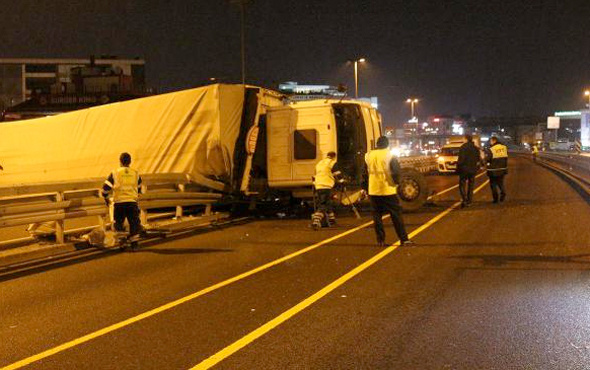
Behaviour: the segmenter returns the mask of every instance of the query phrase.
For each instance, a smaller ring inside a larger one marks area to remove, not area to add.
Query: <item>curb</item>
[[[75,243],[65,243],[63,244],[50,244],[46,245],[42,244],[34,244],[22,247],[7,249],[9,250],[0,251],[0,268],[7,268],[13,265],[27,262],[31,262],[39,259],[59,257],[60,255],[82,250],[84,249],[76,248]]]

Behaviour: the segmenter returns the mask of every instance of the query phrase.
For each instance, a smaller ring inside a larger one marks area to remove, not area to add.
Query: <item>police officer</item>
[[[490,137],[490,148],[486,151],[487,173],[490,183],[493,199],[493,203],[504,202],[506,195],[504,184],[504,177],[507,173],[508,150],[506,146],[500,143],[496,137]],[[498,194],[498,188],[500,192]]]
[[[328,226],[336,221],[332,203],[331,200],[331,193],[336,181],[334,176],[340,173],[338,172],[332,172],[336,163],[336,153],[332,151],[327,153],[327,157],[318,162],[315,167],[314,186],[316,194],[316,210],[312,216],[312,226],[315,228],[320,228],[322,224],[323,219],[327,218]]]
[[[376,149],[369,152],[365,155],[366,168],[365,179],[363,186],[368,192],[372,209],[372,213],[377,241],[378,246],[385,246],[385,233],[383,225],[382,217],[385,213],[389,213],[394,227],[402,245],[413,245],[414,243],[410,241],[406,232],[401,213],[402,210],[397,197],[397,184],[399,181],[401,169],[397,160],[391,156],[388,149],[389,145],[389,141],[387,137],[383,136],[377,140]]]
[[[108,206],[109,202],[108,197],[111,192],[114,205],[114,223],[115,230],[120,232],[125,230],[124,225],[125,219],[127,219],[130,229],[129,235],[133,241],[138,239],[138,235],[142,230],[141,222],[139,217],[138,196],[141,191],[141,185],[142,181],[138,172],[134,169],[130,167],[131,161],[131,157],[129,153],[122,153],[120,156],[120,167],[113,171],[104,182],[102,193]]]

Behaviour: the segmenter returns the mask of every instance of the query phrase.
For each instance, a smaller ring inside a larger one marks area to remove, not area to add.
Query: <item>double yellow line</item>
[[[171,309],[214,291],[229,285],[301,255],[367,227],[374,223],[371,221],[324,240],[283,257],[275,260],[201,290],[148,311],[98,330],[3,367],[0,370],[11,370],[18,369],[92,340],[150,317]],[[396,243],[321,290],[284,313],[246,336],[207,359],[195,368],[199,369],[206,369],[221,361],[296,314],[347,281],[397,248]],[[410,233],[410,237],[415,236],[445,216],[461,203],[457,203],[452,206],[417,229]],[[454,186],[437,194],[439,195],[458,187]],[[477,193],[488,181],[475,190]]]

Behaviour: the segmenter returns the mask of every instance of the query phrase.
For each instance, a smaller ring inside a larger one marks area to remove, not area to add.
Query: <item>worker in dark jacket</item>
[[[377,140],[376,149],[367,153],[365,157],[366,166],[363,187],[368,193],[371,205],[375,231],[378,246],[385,246],[385,233],[383,225],[382,216],[387,213],[391,216],[392,222],[400,241],[401,245],[413,245],[414,243],[410,241],[406,232],[401,213],[402,211],[397,195],[397,184],[399,183],[401,170],[398,161],[392,157],[388,150],[389,142],[388,137],[382,136]]]
[[[139,215],[140,211],[138,205],[138,197],[141,192],[141,185],[142,181],[138,171],[130,167],[131,157],[127,152],[120,155],[120,167],[113,171],[105,181],[103,187],[102,194],[108,206],[109,203],[108,198],[112,192],[112,200],[114,204],[114,226],[116,231],[120,232],[124,231],[124,224],[126,218],[130,227],[129,234],[132,240],[136,240],[140,233],[143,232]]]
[[[493,203],[501,202],[505,200],[506,194],[504,184],[504,178],[508,171],[507,165],[508,159],[508,151],[506,146],[500,143],[496,137],[490,137],[490,148],[486,151],[487,173],[490,183],[493,199]]]
[[[474,143],[471,135],[465,135],[466,142],[460,147],[457,166],[457,170],[459,177],[459,187],[462,200],[461,207],[464,208],[469,206],[472,202],[475,179],[475,176],[478,172],[481,161],[480,150]]]

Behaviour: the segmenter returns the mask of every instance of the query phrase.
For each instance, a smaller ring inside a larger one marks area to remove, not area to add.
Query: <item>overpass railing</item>
[[[436,157],[432,156],[416,156],[414,157],[399,157],[398,160],[402,168],[413,168],[422,173],[426,173],[437,170],[437,162]]]
[[[540,152],[539,155],[540,160],[558,167],[561,169],[569,172],[588,184],[590,184],[590,157],[584,155],[569,153]]]
[[[42,225],[50,225],[50,234],[54,234],[57,244],[65,243],[66,235],[81,234],[97,227],[104,227],[110,223],[110,212],[101,195],[102,179],[90,179],[92,180],[7,187],[0,188],[0,229],[29,225],[29,231],[33,232]],[[186,174],[154,174],[150,175],[142,175],[143,183],[139,202],[142,224],[147,225],[149,221],[160,218],[169,218],[172,222],[167,223],[170,228],[181,226],[196,220],[183,219],[186,207],[202,206],[202,216],[216,218],[217,214],[212,214],[212,204],[219,201],[222,195],[195,184]],[[68,230],[63,227],[66,220],[77,219],[96,216],[96,224]],[[31,237],[0,241],[0,248],[33,241],[36,239]],[[173,211],[153,213],[156,209],[172,209]]]

